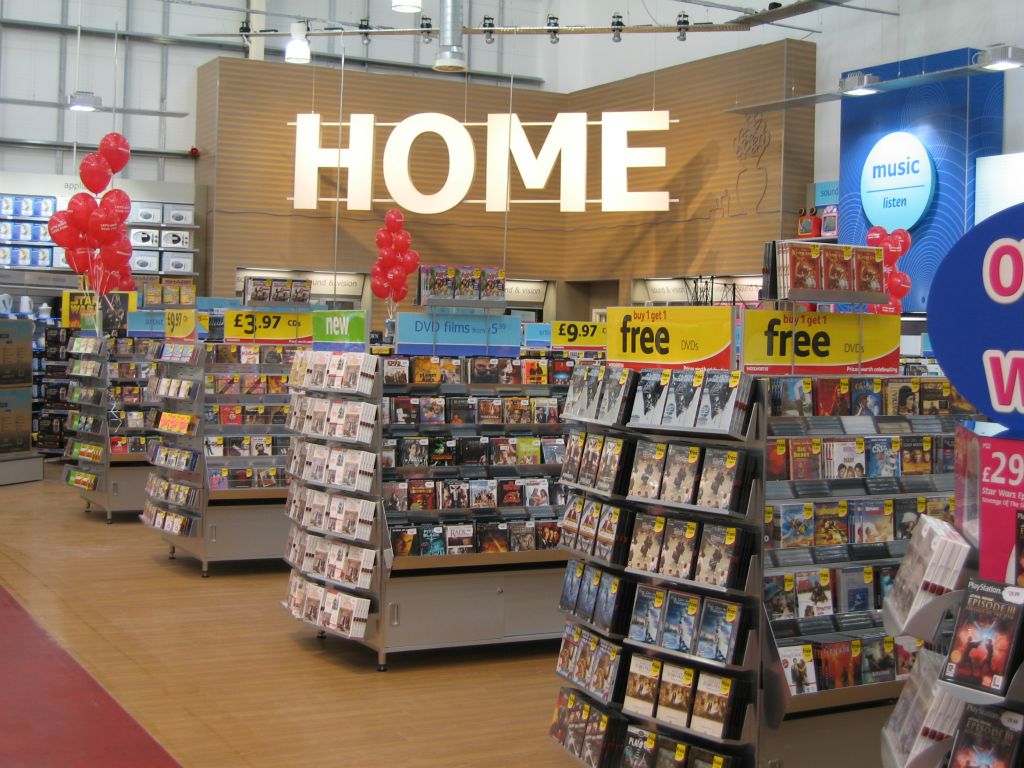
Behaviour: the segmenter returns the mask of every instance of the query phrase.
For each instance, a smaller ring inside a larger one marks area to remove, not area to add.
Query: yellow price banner
[[[267,311],[228,310],[225,314],[225,324],[224,341],[231,342],[282,343],[312,342],[312,313],[302,313]]]
[[[557,321],[552,323],[552,332],[551,345],[553,349],[605,350],[607,342],[607,325],[602,323],[571,321]]]
[[[609,362],[620,362],[630,367],[699,368],[734,369],[733,346],[734,314],[732,307],[609,307],[608,314],[607,358]]]
[[[165,335],[167,340],[174,341],[192,341],[196,339],[198,328],[196,310],[177,310],[165,310]]]

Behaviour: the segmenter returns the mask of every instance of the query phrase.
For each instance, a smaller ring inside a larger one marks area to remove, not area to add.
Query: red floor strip
[[[7,768],[141,768],[175,768],[178,763],[66,652],[52,639],[6,591],[0,588],[0,766]]]

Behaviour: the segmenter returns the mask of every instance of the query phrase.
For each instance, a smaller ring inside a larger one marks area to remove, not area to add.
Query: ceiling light
[[[483,29],[488,30],[485,34],[485,44],[493,44],[495,40],[492,30],[495,28],[494,17],[485,15],[483,20],[482,27]]]
[[[404,13],[417,13],[422,11],[422,0],[392,0],[391,6],[393,11]]]
[[[288,63],[299,64],[308,64],[311,59],[310,45],[306,37],[308,30],[307,22],[303,21],[299,21],[291,23],[291,38],[286,46],[285,53],[285,60]]]
[[[843,95],[852,96],[864,96],[878,93],[878,88],[872,87],[880,83],[880,78],[876,75],[857,71],[847,75],[840,80],[839,87]]]
[[[1019,68],[1024,65],[1024,52],[1012,45],[999,45],[982,52],[978,59],[978,64],[981,68],[992,71],[1004,71]]]
[[[559,20],[557,16],[550,14],[547,17],[547,21],[546,26],[549,31],[549,36],[551,44],[558,44],[559,40],[559,36],[558,32],[559,28]]]
[[[621,30],[625,27],[621,13],[617,12],[613,14],[611,25],[613,29],[613,34],[612,38],[613,42],[617,43],[621,42]]]
[[[687,38],[687,31],[690,25],[690,22],[688,14],[684,12],[680,12],[677,16],[676,24],[677,28],[677,39],[684,42]]]
[[[76,91],[69,96],[68,103],[68,108],[73,111],[84,112],[94,112],[101,108],[102,104],[101,98],[92,92],[84,91]]]

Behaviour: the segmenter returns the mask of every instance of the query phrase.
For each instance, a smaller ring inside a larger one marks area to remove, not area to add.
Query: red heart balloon
[[[120,238],[120,223],[117,218],[115,213],[99,209],[91,214],[89,222],[89,235],[101,245],[108,244]]]
[[[866,242],[868,246],[875,247],[880,247],[884,239],[888,234],[887,230],[883,227],[879,226],[873,226],[867,231]]]
[[[395,251],[400,254],[404,254],[409,248],[411,244],[411,236],[408,231],[401,230],[393,234],[393,242]]]
[[[51,216],[48,222],[48,230],[51,240],[58,245],[67,248],[77,247],[81,238],[81,232],[75,225],[71,213],[67,211],[59,211]]]
[[[383,248],[379,251],[377,261],[385,271],[396,265],[398,260],[396,252],[391,248]]]
[[[905,255],[909,250],[912,244],[912,239],[910,233],[905,229],[896,229],[889,235],[889,239],[899,251],[900,255]]]
[[[882,244],[883,254],[883,260],[886,267],[893,267],[902,255],[897,244],[893,242],[890,234],[890,239],[888,239]]]
[[[909,275],[905,273],[896,271],[889,276],[887,285],[890,294],[894,299],[899,300],[905,297],[909,292],[911,288],[911,279]]]
[[[375,242],[379,249],[389,248],[392,247],[392,233],[385,228],[382,228],[376,231]]]
[[[385,227],[393,234],[402,230],[404,223],[404,216],[400,210],[392,209],[385,214]]]
[[[420,258],[417,251],[410,249],[405,252],[402,256],[402,264],[407,274],[413,273],[418,267],[420,262]]]
[[[116,217],[118,222],[122,223],[126,221],[130,213],[131,207],[131,200],[127,193],[119,189],[112,189],[104,194],[100,203],[99,208],[107,213],[111,213]]]
[[[384,279],[380,278],[373,278],[371,281],[371,290],[376,297],[383,299],[388,297],[390,293],[390,287]]]
[[[75,225],[80,230],[85,232],[88,228],[90,215],[97,210],[97,203],[94,196],[85,192],[80,192],[70,198],[67,209],[70,214]]]
[[[406,274],[402,268],[398,266],[393,266],[387,270],[386,279],[387,283],[392,287],[404,283],[406,279]]]
[[[112,132],[105,135],[101,140],[99,146],[99,153],[108,163],[114,173],[120,172],[128,163],[131,152],[129,143],[121,133]]]
[[[86,246],[65,250],[65,259],[70,269],[77,274],[84,274],[89,267],[91,262],[93,251]]]
[[[98,153],[94,152],[84,156],[80,164],[79,176],[86,188],[95,194],[97,194],[107,187],[112,177],[112,170],[108,161]]]

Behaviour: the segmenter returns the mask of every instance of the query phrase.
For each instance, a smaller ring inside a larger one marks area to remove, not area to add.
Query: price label
[[[566,321],[552,323],[552,341],[551,345],[553,349],[605,349],[607,342],[607,325],[603,323]]]
[[[225,342],[249,342],[277,344],[283,342],[308,341],[312,339],[312,315],[308,313],[289,313],[285,312],[228,310],[225,314]]]
[[[197,335],[197,318],[195,310],[165,310],[165,332],[167,340],[178,341],[188,341],[195,340]]]

